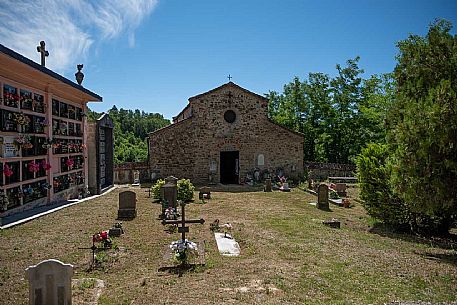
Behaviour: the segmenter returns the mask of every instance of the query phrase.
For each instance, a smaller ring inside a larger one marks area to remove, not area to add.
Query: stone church
[[[268,100],[264,97],[241,87],[231,81],[217,88],[190,98],[187,106],[174,118],[172,124],[149,134],[149,165],[153,178],[162,178],[171,175],[181,178],[189,178],[194,183],[208,183],[239,184],[251,179],[261,179],[269,173],[273,175],[283,174],[287,177],[300,177],[303,173],[303,148],[304,142],[303,135],[276,124],[267,117]]]

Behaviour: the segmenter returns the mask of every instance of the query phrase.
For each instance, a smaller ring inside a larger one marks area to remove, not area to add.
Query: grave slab
[[[224,233],[215,233],[215,237],[220,254],[224,256],[239,256],[240,254],[240,247],[238,243],[228,234],[226,235],[231,238],[226,238]]]

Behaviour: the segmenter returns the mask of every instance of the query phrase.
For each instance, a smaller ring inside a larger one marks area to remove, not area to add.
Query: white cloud
[[[37,62],[40,62],[40,55],[35,49],[41,40],[45,40],[47,49],[51,53],[46,62],[48,68],[61,72],[73,67],[85,57],[90,48],[95,42],[113,39],[125,35],[128,40],[129,46],[133,47],[135,43],[135,30],[139,25],[153,10],[159,0],[59,0],[0,0],[0,43]]]

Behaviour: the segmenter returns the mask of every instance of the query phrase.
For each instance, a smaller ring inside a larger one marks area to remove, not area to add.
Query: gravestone
[[[108,235],[111,237],[120,237],[123,233],[124,235],[124,231],[122,227],[122,223],[115,223],[112,228],[109,229]]]
[[[26,277],[29,282],[29,305],[72,305],[71,294],[71,280],[73,273],[73,266],[69,264],[65,264],[55,259],[51,259],[40,262],[38,265],[31,266],[26,269]]]
[[[323,221],[323,224],[332,228],[338,228],[338,230],[341,226],[340,221],[334,218],[333,218],[330,220]]]
[[[168,207],[171,207],[176,208],[177,206],[177,183],[178,179],[176,177],[170,176],[165,179],[165,183],[161,188],[161,195],[162,199],[168,203]]]
[[[132,191],[124,191],[119,194],[119,200],[118,219],[131,219],[135,218],[137,213],[136,210],[136,193]]]
[[[267,192],[271,192],[272,190],[272,183],[271,178],[267,178],[266,180],[265,178],[265,184],[264,191]]]
[[[346,184],[344,183],[336,183],[335,186],[335,190],[339,196],[344,197],[348,196],[347,195],[346,188]]]
[[[134,176],[133,185],[140,185],[140,172],[137,170],[136,170],[133,172]]]
[[[208,187],[201,187],[199,193],[199,198],[200,200],[207,199],[211,199],[211,195],[210,188]]]
[[[329,203],[328,198],[329,200],[328,191],[328,186],[325,184],[320,184],[318,187],[318,199],[317,208],[323,210],[329,210]]]

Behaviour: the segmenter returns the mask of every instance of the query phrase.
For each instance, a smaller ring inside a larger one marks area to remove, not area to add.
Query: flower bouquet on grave
[[[60,122],[59,125],[59,131],[61,135],[66,135],[67,133],[67,123],[65,122]]]
[[[43,128],[47,126],[49,126],[49,121],[46,117],[45,119],[41,120],[38,122]]]
[[[11,169],[8,164],[5,164],[4,167],[3,172],[5,176],[5,177],[9,177],[13,175],[14,172]]]
[[[111,248],[112,244],[112,242],[110,238],[109,239],[108,231],[102,231],[98,233],[93,235],[93,242],[96,243],[101,243],[102,247],[106,249],[109,248]]]
[[[46,191],[52,188],[52,185],[48,184],[50,183],[45,182],[41,184],[41,189],[44,191]]]
[[[186,239],[184,241],[182,240],[175,241],[170,244],[170,248],[173,252],[174,254],[173,259],[180,264],[184,265],[188,263],[191,259],[199,255],[198,254],[197,244],[193,242]]]
[[[72,159],[67,159],[65,163],[67,167],[68,165],[69,169],[72,169],[74,165],[74,160]]]
[[[30,186],[28,187],[23,189],[22,192],[24,195],[29,196],[33,195],[34,191],[34,189]]]
[[[45,111],[45,105],[43,101],[43,97],[42,96],[34,95],[33,101],[32,102],[32,106],[34,110],[34,111],[44,113]]]
[[[24,149],[28,149],[33,148],[33,144],[31,142],[31,137],[27,135],[22,135],[20,136],[16,137],[14,141],[16,145],[21,147]]]
[[[290,190],[289,186],[287,182],[287,178],[284,176],[278,176],[280,184],[280,188],[278,188],[282,191],[286,191],[285,192],[291,191]]]
[[[21,91],[21,95],[20,99],[21,103],[21,108],[28,109],[32,109],[33,107],[33,101],[31,95],[31,93],[25,94],[24,95]]]
[[[165,211],[165,219],[168,220],[176,220],[178,216],[178,214],[176,208],[172,207],[168,207]]]
[[[9,92],[10,91],[5,90],[4,95],[4,104],[7,106],[13,107],[17,107],[18,103],[20,97],[17,94]]]
[[[169,207],[165,209],[163,218],[166,220],[177,220],[178,216],[177,209],[173,207]],[[169,233],[173,233],[176,232],[178,227],[177,224],[168,224],[167,230]]]
[[[26,115],[22,113],[15,113],[14,116],[14,121],[18,124],[22,126],[27,126],[30,122],[30,118]]]
[[[17,199],[18,200],[19,200],[24,197],[24,193],[21,191],[16,192],[18,193],[13,194],[13,198]]]
[[[220,223],[219,219],[217,219],[212,223],[210,225],[210,230],[213,232],[220,232],[220,228],[219,221]]]
[[[40,164],[38,164],[33,161],[32,161],[28,164],[28,168],[29,172],[33,172],[34,173],[38,172],[40,168]]]

